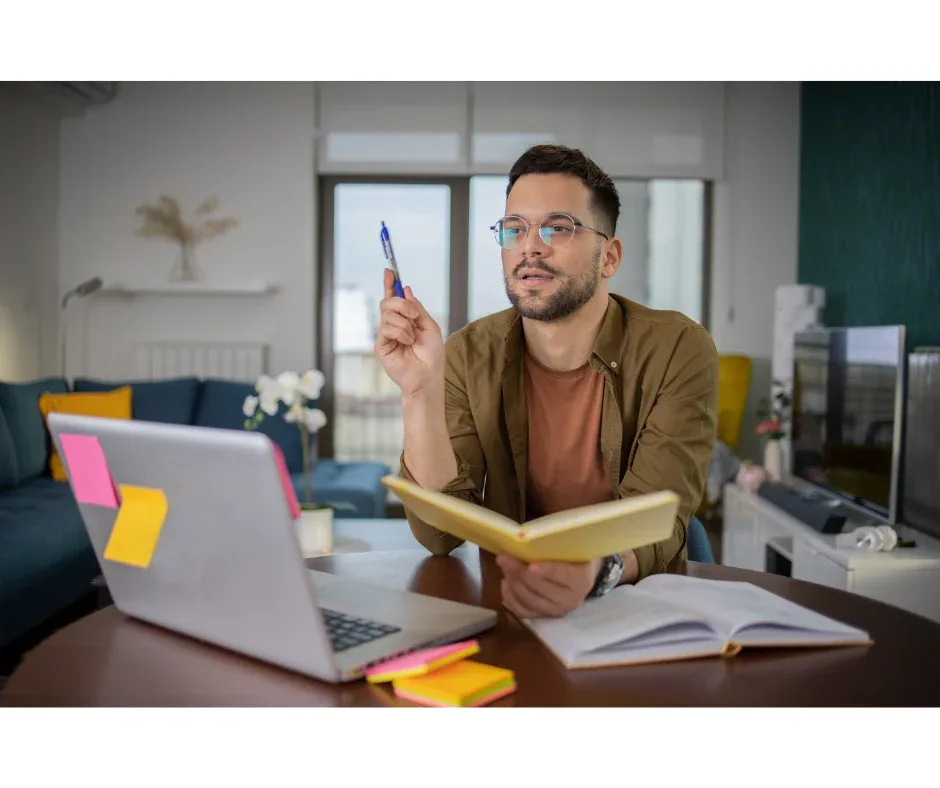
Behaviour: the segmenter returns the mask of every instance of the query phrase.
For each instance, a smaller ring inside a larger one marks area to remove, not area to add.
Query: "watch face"
[[[620,581],[623,571],[622,561],[617,556],[606,559],[604,569],[604,578],[598,590],[601,595],[605,594],[614,588]]]
[[[620,578],[622,572],[622,568],[620,564],[612,562],[609,569],[607,579],[607,584],[610,586],[616,585]]]

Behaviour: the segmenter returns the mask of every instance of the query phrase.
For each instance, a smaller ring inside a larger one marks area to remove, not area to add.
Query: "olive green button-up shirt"
[[[686,557],[687,526],[702,500],[717,429],[717,352],[712,338],[703,327],[677,312],[650,309],[618,295],[612,295],[589,362],[605,379],[599,450],[606,463],[613,495],[617,498],[669,489],[678,494],[680,500],[674,532],[667,541],[636,549],[640,578],[663,570],[676,556]],[[459,473],[440,491],[484,506],[521,523],[525,518],[528,444],[527,411],[523,369],[524,343],[522,319],[513,308],[475,321],[451,335],[446,342],[445,405],[447,426]],[[415,539],[436,555],[446,554],[460,545],[461,541],[430,526],[405,509]],[[402,455],[401,476],[414,482]]]

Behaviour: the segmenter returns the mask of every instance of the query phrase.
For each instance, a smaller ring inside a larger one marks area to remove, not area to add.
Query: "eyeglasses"
[[[579,228],[595,233],[606,240],[610,240],[608,235],[586,225],[563,213],[555,213],[544,218],[538,225],[538,232],[541,239],[547,246],[554,248],[564,247],[570,243]],[[513,249],[519,247],[525,241],[532,226],[522,216],[505,216],[491,227],[497,242],[503,249]]]

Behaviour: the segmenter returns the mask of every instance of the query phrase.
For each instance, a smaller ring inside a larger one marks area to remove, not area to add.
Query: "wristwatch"
[[[604,559],[596,581],[588,595],[589,598],[603,597],[619,584],[624,572],[623,560],[619,554],[615,554],[605,557]]]

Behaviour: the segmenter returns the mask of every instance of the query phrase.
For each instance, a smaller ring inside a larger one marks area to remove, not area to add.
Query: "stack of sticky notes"
[[[403,657],[387,661],[372,668],[366,673],[367,682],[374,683],[391,682],[396,697],[424,705],[465,707],[485,705],[513,692],[516,687],[513,671],[466,659],[479,651],[478,643],[472,640],[411,653]]]

